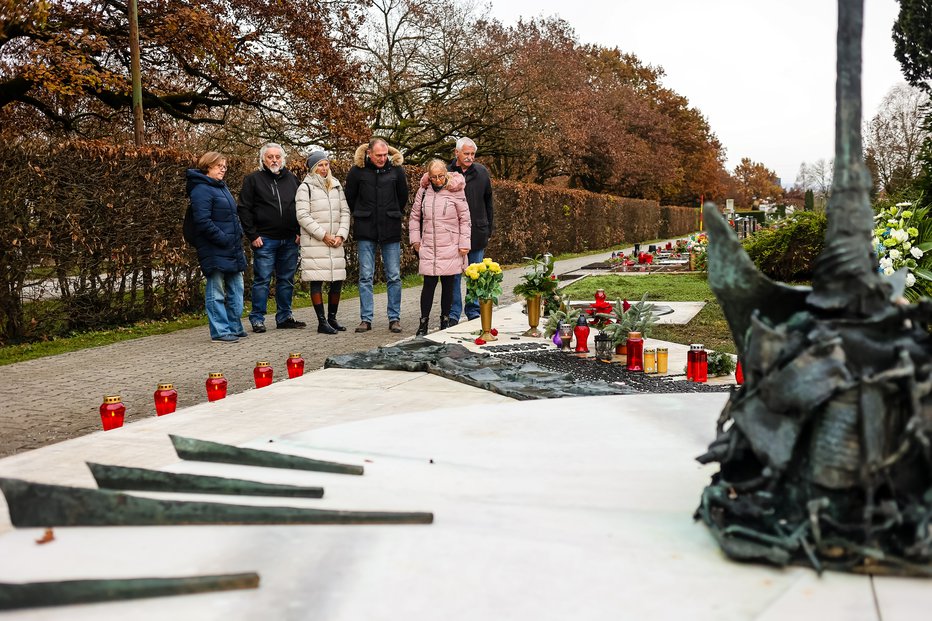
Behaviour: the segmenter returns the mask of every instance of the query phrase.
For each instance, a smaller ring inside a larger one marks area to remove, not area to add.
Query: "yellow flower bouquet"
[[[483,299],[491,299],[496,305],[502,292],[503,273],[500,265],[489,258],[485,258],[482,262],[470,264],[464,271],[466,278],[466,302],[477,302]]]

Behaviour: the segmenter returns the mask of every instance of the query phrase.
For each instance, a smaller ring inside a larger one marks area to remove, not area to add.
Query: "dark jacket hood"
[[[195,186],[202,184],[207,184],[216,187],[225,187],[225,181],[214,179],[196,169],[188,169],[186,172],[186,195],[190,196],[191,192]]]

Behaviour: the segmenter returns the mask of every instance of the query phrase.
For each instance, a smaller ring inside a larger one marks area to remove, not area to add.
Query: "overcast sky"
[[[565,0],[493,0],[492,15],[505,24],[513,24],[521,17],[560,16],[574,28],[580,43],[593,43],[635,54],[646,64],[662,66],[666,74],[661,83],[684,96],[703,113],[726,149],[729,172],[746,156],[777,172],[785,186],[794,182],[801,163],[834,156],[834,101],[837,4],[832,0],[604,0],[569,2]],[[904,80],[894,56],[891,29],[900,8],[896,0],[865,0],[863,87],[863,115],[871,119],[888,90]]]

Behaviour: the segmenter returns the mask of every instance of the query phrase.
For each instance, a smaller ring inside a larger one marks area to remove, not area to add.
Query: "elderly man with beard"
[[[251,244],[253,257],[252,309],[248,317],[255,333],[266,332],[265,319],[272,275],[275,274],[276,328],[303,328],[307,325],[292,316],[292,297],[300,247],[300,239],[295,200],[299,182],[296,176],[285,167],[285,152],[279,144],[267,143],[261,148],[259,156],[259,170],[245,177],[239,199],[238,212],[244,232]]]

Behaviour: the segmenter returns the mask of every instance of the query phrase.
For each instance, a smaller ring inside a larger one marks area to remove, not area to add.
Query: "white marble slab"
[[[513,401],[507,397],[424,373],[384,371],[326,369],[306,374],[300,378],[277,382],[265,388],[250,390],[216,402],[199,404],[162,417],[153,417],[107,432],[101,431],[31,451],[0,459],[0,476],[67,485],[94,486],[94,481],[84,462],[159,468],[179,461],[167,435],[173,434],[239,445],[258,438],[264,440],[281,434],[349,421],[434,408],[443,403],[483,405]],[[0,533],[10,528],[5,501],[0,494]]]
[[[22,529],[0,536],[0,581],[107,576],[168,575],[258,570],[263,581],[259,590],[30,611],[7,615],[12,619],[178,619],[469,620],[706,619],[718,621],[758,619],[878,620],[868,578],[843,574],[819,576],[804,568],[778,569],[727,562],[704,527],[690,518],[712,470],[693,461],[711,439],[724,394],[644,395],[501,403],[471,403],[460,408],[416,409],[423,404],[438,406],[438,393],[405,392],[409,400],[391,415],[282,434],[271,443],[263,432],[247,444],[365,464],[366,474],[362,477],[212,465],[207,469],[233,476],[261,474],[263,480],[326,485],[325,498],[286,503],[325,507],[434,511],[435,524],[412,526],[82,528],[56,529],[56,542],[37,547],[40,529]],[[932,596],[927,582],[895,582],[896,597],[913,609],[896,618],[925,618]],[[175,463],[170,469],[203,472],[205,464]]]

